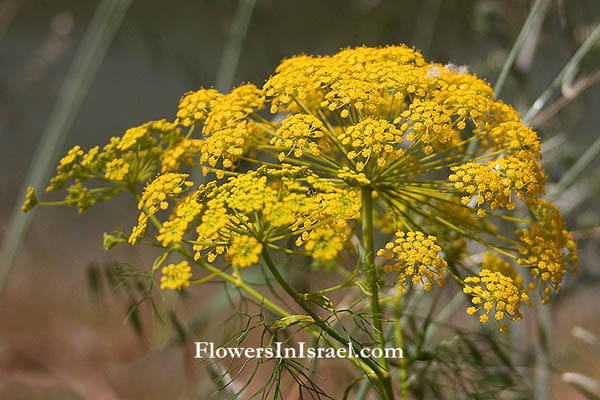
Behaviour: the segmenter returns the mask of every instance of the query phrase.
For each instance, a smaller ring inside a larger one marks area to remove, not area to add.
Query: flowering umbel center
[[[102,149],[95,147],[85,152],[76,145],[61,161],[47,191],[66,189],[66,199],[55,204],[77,205],[80,211],[125,190],[136,194],[140,212],[137,224],[123,240],[133,245],[150,244],[187,256],[185,264],[171,264],[163,269],[162,288],[179,290],[190,285],[191,270],[207,264],[226,263],[236,268],[257,265],[268,251],[306,255],[321,263],[335,263],[341,255],[358,257],[373,281],[386,274],[397,274],[396,288],[403,292],[410,285],[422,285],[427,291],[455,279],[474,301],[467,311],[486,323],[491,310],[496,321],[517,321],[522,317],[519,306],[530,299],[528,292],[538,291],[544,304],[552,293],[559,291],[565,272],[577,269],[577,252],[558,210],[543,199],[545,177],[541,167],[540,141],[536,133],[523,124],[516,111],[496,98],[489,84],[461,68],[426,62],[419,52],[403,45],[378,48],[361,47],[345,49],[332,56],[314,57],[304,55],[284,60],[261,88],[247,83],[224,95],[213,89],[200,89],[181,98],[175,121],[150,121],[111,139]],[[397,236],[372,248],[367,242],[373,210],[383,218],[373,225]],[[210,179],[199,186],[189,180],[189,170],[199,167]],[[362,254],[350,243],[362,225]],[[30,190],[23,210],[42,202]],[[489,251],[482,264],[474,261],[473,252]]]

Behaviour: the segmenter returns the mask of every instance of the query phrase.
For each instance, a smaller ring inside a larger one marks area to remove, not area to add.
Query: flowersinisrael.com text
[[[272,347],[221,347],[217,346],[212,342],[195,342],[195,353],[194,358],[204,359],[205,358],[211,359],[234,358],[239,358],[243,357],[248,359],[255,358],[269,359],[272,358],[287,358],[291,359],[304,358],[373,358],[378,359],[382,357],[389,359],[398,359],[403,358],[403,350],[400,348],[362,348],[358,351],[353,348],[351,342],[344,348],[337,348],[313,347],[307,346],[305,342],[298,342],[298,347],[287,347],[281,342],[274,342]]]

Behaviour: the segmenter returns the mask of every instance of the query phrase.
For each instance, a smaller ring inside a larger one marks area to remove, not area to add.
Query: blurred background
[[[267,0],[78,1],[66,0],[0,0],[0,193],[0,238],[6,246],[15,209],[24,201],[23,189],[30,167],[45,157],[54,159],[44,171],[46,184],[59,156],[77,143],[87,149],[148,120],[174,119],[178,101],[185,92],[211,86],[224,90],[246,81],[261,86],[283,58],[299,54],[331,54],[347,46],[365,45],[374,46],[403,43],[419,48],[428,60],[469,66],[470,71],[494,84],[534,2],[523,0],[424,0],[420,1],[376,0],[285,1]],[[218,327],[203,308],[203,296],[220,288],[189,292],[186,296],[158,296],[159,307],[176,311],[160,320],[152,316],[149,305],[140,306],[125,323],[125,318],[139,298],[139,291],[117,285],[104,271],[116,259],[148,271],[156,254],[122,245],[109,252],[102,250],[102,232],[111,232],[118,225],[128,229],[136,222],[135,203],[124,195],[107,204],[99,204],[80,216],[74,208],[37,208],[30,226],[23,225],[23,236],[9,270],[0,297],[0,399],[205,399],[215,388],[205,370],[194,365],[189,349],[172,344],[178,328],[194,320],[193,330],[204,340],[218,339]],[[570,173],[557,201],[577,239],[581,262],[579,277],[570,277],[548,314],[546,335],[537,334],[534,320],[525,354],[536,358],[536,345],[542,340],[553,352],[546,355],[546,383],[540,398],[577,399],[600,394],[600,269],[597,262],[600,256],[600,158],[593,150],[582,170],[571,168],[600,137],[600,75],[600,40],[595,43],[579,64],[571,83],[556,91],[532,123],[544,141],[544,164],[551,185]],[[525,114],[535,99],[545,91],[600,21],[599,0],[549,0],[539,3],[541,7],[506,82],[501,98]],[[62,133],[44,142],[43,135],[54,130]],[[77,96],[74,104],[64,105],[70,95]],[[105,39],[94,43],[94,32]]]

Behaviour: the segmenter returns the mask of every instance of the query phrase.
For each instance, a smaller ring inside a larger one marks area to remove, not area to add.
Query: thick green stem
[[[373,317],[373,325],[374,335],[378,344],[382,351],[382,357],[378,360],[379,364],[384,370],[388,370],[388,364],[387,360],[383,355],[385,352],[385,339],[383,331],[382,314],[381,307],[379,301],[378,273],[375,264],[375,256],[373,232],[373,217],[372,188],[368,187],[363,187],[361,191],[362,206],[361,211],[362,232],[364,253],[364,267],[367,272],[367,280],[369,285],[370,295],[370,306]],[[389,375],[386,381],[382,382],[384,390],[387,390],[386,386],[389,386],[389,390],[392,397],[391,382]]]
[[[310,306],[302,296],[294,290],[280,273],[271,258],[266,246],[263,246],[262,254],[268,268],[274,277],[281,286],[304,311],[314,320],[315,324],[327,334],[341,344],[348,345],[347,339],[330,327],[326,323]],[[393,400],[393,393],[391,385],[391,377],[387,369],[382,369],[382,367],[369,358],[365,358],[360,355],[360,349],[354,343],[350,343],[355,353],[364,364],[374,371],[378,379],[381,383],[382,394],[384,399],[389,400]]]

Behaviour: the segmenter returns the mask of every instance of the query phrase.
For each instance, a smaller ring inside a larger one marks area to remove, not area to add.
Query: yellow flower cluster
[[[356,171],[361,172],[370,158],[373,157],[376,161],[378,166],[383,167],[387,164],[387,160],[391,157],[400,156],[404,153],[403,149],[397,148],[402,141],[402,133],[395,126],[386,120],[367,118],[358,123],[349,127],[337,136],[340,143],[352,149],[347,153],[347,157],[351,160],[357,159],[356,166]]]
[[[428,76],[436,77],[436,88],[433,93],[433,100],[458,117],[457,120],[459,129],[464,129],[466,121],[470,120],[476,122],[475,125],[482,125],[491,121],[494,117],[490,111],[494,109],[495,100],[493,91],[489,84],[473,75],[469,74],[465,67],[459,67],[449,64],[445,66],[433,64],[428,70]]]
[[[484,261],[479,265],[484,269],[500,273],[505,276],[510,277],[515,285],[519,288],[523,288],[523,277],[516,271],[511,263],[503,259],[494,253],[486,252],[484,255]]]
[[[165,135],[176,133],[180,133],[180,130],[178,129],[179,121],[175,120],[174,122],[170,122],[165,119],[150,121],[143,125],[151,132],[160,134]]]
[[[188,174],[172,173],[165,173],[154,179],[144,190],[138,205],[138,209],[147,209],[149,214],[152,215],[161,210],[165,210],[169,207],[167,201],[169,196],[178,195],[188,188],[193,186],[193,182],[187,181]]]
[[[463,165],[451,167],[454,174],[449,175],[449,180],[454,183],[454,187],[466,193],[461,199],[462,204],[466,206],[471,200],[472,196],[476,196],[476,203],[479,208],[478,215],[485,216],[485,211],[482,207],[485,202],[493,210],[499,207],[512,210],[516,207],[512,195],[514,191],[517,197],[522,200],[528,198],[532,201],[537,200],[537,195],[543,193],[543,185],[545,178],[538,163],[530,157],[520,157],[516,154],[510,154],[505,157],[485,163],[469,162]]]
[[[149,216],[156,214],[160,210],[166,210],[169,206],[168,200],[177,196],[193,185],[193,183],[186,180],[188,174],[169,173],[157,176],[145,189],[138,204],[139,210],[146,209],[140,213],[138,220],[138,224],[132,228],[132,232],[129,237],[128,242],[133,245],[139,242],[146,234],[148,221]],[[189,198],[176,208],[175,212],[170,221],[164,223],[161,228],[158,240],[162,241],[165,247],[176,240],[181,240],[187,228],[187,224],[193,220],[196,214],[190,216],[196,209]]]
[[[142,182],[146,182],[154,172],[163,155],[162,148],[169,147],[171,143],[180,140],[181,133],[177,126],[178,122],[170,122],[164,120],[152,121],[127,130],[122,137],[112,137],[109,143],[101,150],[99,146],[92,147],[86,154],[78,145],[71,149],[66,156],[62,158],[57,169],[58,174],[52,178],[46,192],[53,192],[64,188],[67,181],[72,179],[75,183],[67,188],[68,196],[64,199],[68,205],[77,205],[81,212],[94,203],[108,199],[127,188]],[[100,179],[104,184],[109,183],[115,185],[102,188],[89,189],[83,185],[83,180]]]
[[[79,213],[82,213],[86,210],[91,206],[97,202],[97,198],[93,197],[89,189],[80,183],[72,185],[67,188],[67,195],[65,201],[69,204],[73,204],[77,206]]]
[[[329,226],[324,227],[319,227],[312,230],[308,236],[305,244],[305,248],[312,256],[315,260],[329,260],[335,258],[337,255],[344,247],[345,235],[340,235],[336,230]]]
[[[514,119],[499,123],[498,125],[489,130],[488,135],[489,139],[499,148],[506,148],[515,151],[524,151],[534,158],[541,159],[540,148],[540,143],[538,135],[532,130],[521,123],[519,117],[514,115]],[[510,109],[507,113],[514,113],[514,110]]]
[[[51,192],[59,190],[63,188],[66,181],[76,175],[78,163],[81,158],[84,154],[84,150],[81,150],[80,146],[76,145],[71,149],[68,152],[59,162],[57,169],[58,174],[50,180],[50,185],[46,188],[46,192]]]
[[[27,212],[34,208],[34,206],[38,203],[34,188],[30,186],[27,189],[26,196],[26,200],[22,206],[21,209],[23,212]]]
[[[312,154],[316,156],[320,155],[320,149],[316,141],[325,135],[323,123],[317,118],[313,116],[305,114],[292,114],[282,121],[281,125],[269,142],[276,147],[285,147],[290,149],[289,154],[293,151],[294,157],[301,157],[303,154],[303,149],[307,149]],[[284,151],[279,154],[279,161],[283,161],[287,155]]]
[[[346,188],[340,188],[330,181],[319,178],[313,175],[306,178],[307,181],[317,193],[312,197],[314,204],[316,204],[322,212],[321,218],[328,216],[334,216],[342,220],[359,218],[360,214],[361,208],[359,191]]]
[[[532,276],[539,283],[531,282],[528,289],[532,290],[539,289],[544,305],[548,302],[553,289],[558,293],[566,270],[570,267],[577,273],[578,257],[575,243],[572,239],[571,235],[565,228],[561,213],[551,204],[541,199],[533,209],[537,221],[531,223],[529,228],[516,231],[523,245],[519,250],[522,256],[517,260],[519,264],[529,268]]]
[[[132,245],[136,244],[146,235],[148,224],[148,216],[145,212],[141,212],[139,216],[137,225],[133,227],[132,232],[128,239],[128,243]]]
[[[241,121],[233,126],[224,128],[213,133],[201,142],[201,153],[200,162],[204,163],[207,162],[211,167],[215,167],[220,159],[222,159],[223,168],[232,168],[242,155],[258,132],[255,124],[247,121]],[[218,171],[217,176],[220,180],[224,175],[223,171]],[[203,171],[207,173],[208,169]]]
[[[167,266],[162,268],[161,273],[162,271],[161,283],[160,287],[162,290],[169,289],[176,290],[180,290],[184,288],[190,286],[190,280],[192,276],[190,264],[186,261],[183,261],[177,264],[171,264]]]
[[[57,169],[60,172],[67,172],[70,168],[76,164],[80,157],[85,153],[81,148],[77,145],[68,151],[67,155],[62,158],[59,162]]]
[[[328,80],[326,71],[323,67],[326,58],[320,57],[298,56],[282,61],[276,70],[276,75],[272,76],[266,83],[263,88],[266,95],[273,98],[270,109],[271,113],[276,113],[280,111],[298,111],[299,107],[293,101],[299,101],[311,108],[319,105],[324,98],[323,92],[320,90]]]
[[[161,172],[179,171],[184,163],[191,163],[193,159],[201,150],[202,141],[198,139],[183,139],[164,152],[161,163]]]
[[[197,91],[186,93],[180,101],[178,109],[177,116],[180,119],[183,126],[193,126],[204,121],[212,108],[214,108],[218,101],[224,96],[214,89],[201,89]]]
[[[325,99],[321,106],[326,107],[331,111],[343,108],[342,117],[349,116],[350,105],[359,113],[363,111],[371,113],[375,113],[380,105],[385,103],[385,90],[392,88],[393,92],[424,94],[413,82],[407,82],[401,78],[406,78],[408,74],[398,73],[406,63],[410,65],[405,71],[413,70],[413,65],[420,66],[424,65],[424,61],[421,55],[412,49],[401,46],[391,46],[383,48],[375,49],[364,47],[344,50],[329,58],[325,66],[331,74],[331,78]]]
[[[366,176],[363,172],[357,172],[353,170],[348,167],[344,167],[337,172],[337,177],[341,179],[349,185],[352,186],[368,186],[371,182]]]
[[[213,90],[202,90],[189,94],[182,99],[178,113],[184,124],[193,125],[203,121],[204,125],[202,132],[206,138],[198,142],[193,143],[194,147],[200,146],[200,159],[202,163],[208,162],[211,167],[215,167],[221,158],[224,168],[232,168],[253,141],[257,134],[257,128],[255,123],[247,119],[248,115],[263,107],[265,99],[261,90],[250,83],[236,88],[226,95],[220,95]],[[219,171],[217,176],[221,179],[224,175],[223,171]],[[203,170],[207,173],[208,169]]]
[[[240,235],[235,237],[227,250],[227,255],[226,259],[231,261],[232,264],[241,267],[248,267],[258,262],[263,247],[261,243],[259,243],[257,239],[253,237],[244,235]]]
[[[110,180],[117,181],[123,181],[130,169],[130,165],[122,159],[116,159],[111,161],[106,164],[106,168],[105,177]]]
[[[361,196],[368,195],[374,211],[386,210],[379,228],[400,232],[376,254],[391,262],[382,269],[398,272],[398,285],[403,292],[409,284],[422,284],[426,290],[444,283],[447,274],[460,281],[460,275],[471,274],[464,262],[471,239],[494,251],[515,258],[534,278],[529,290],[539,289],[544,304],[553,290],[558,291],[566,269],[577,264],[576,248],[556,208],[539,199],[546,179],[541,169],[540,141],[536,133],[523,124],[516,110],[496,99],[490,84],[469,73],[466,67],[427,63],[416,50],[403,46],[349,48],[327,57],[299,56],[284,60],[262,88],[246,83],[223,95],[212,88],[186,93],[180,101],[175,121],[152,121],[130,129],[104,146],[92,148],[86,153],[77,145],[62,158],[47,191],[66,189],[66,200],[56,203],[76,205],[83,210],[122,191],[133,191],[146,183],[137,207],[142,210],[128,242],[135,245],[147,236],[149,218],[154,226],[149,239],[172,251],[191,246],[196,260],[203,256],[211,263],[219,256],[238,267],[255,265],[265,249],[281,249],[284,241],[296,242],[298,249],[291,251],[324,261],[334,259],[345,249],[362,211]],[[528,296],[520,293],[523,279],[510,263],[490,252],[484,256],[479,277],[465,278],[465,291],[473,296],[475,306],[467,311],[472,314],[484,310],[479,319],[484,323],[494,307],[496,319],[520,319],[519,304]],[[500,231],[503,221],[522,221],[510,215],[520,201],[536,218],[527,228],[506,234]],[[187,263],[168,266],[163,281],[165,287],[181,289],[191,277]],[[183,170],[189,165],[201,168],[204,174],[213,173],[219,178],[194,191]],[[27,211],[38,202],[31,189],[22,208]],[[271,113],[286,112],[269,119],[259,111],[270,104]],[[197,233],[194,241],[183,237],[190,231]],[[157,212],[171,208],[168,219]],[[466,152],[472,142],[479,144],[474,150]],[[83,185],[92,179],[94,186]]]
[[[125,151],[130,149],[135,146],[143,140],[152,140],[151,136],[148,135],[149,132],[147,127],[143,125],[128,129],[123,136],[116,145],[116,149],[120,151]]]
[[[401,290],[404,292],[407,288],[409,277],[413,284],[423,284],[426,291],[432,290],[432,282],[436,282],[440,286],[444,286],[446,273],[447,263],[438,253],[442,251],[441,247],[436,244],[437,237],[431,235],[427,236],[422,232],[416,231],[403,232],[401,231],[396,233],[397,238],[392,242],[388,242],[385,247],[377,252],[377,255],[383,257],[387,260],[391,260],[398,261],[393,265],[386,265],[384,269],[387,272],[395,271],[399,272],[398,279]]]
[[[467,308],[467,314],[472,315],[480,311],[479,319],[481,323],[486,323],[489,318],[489,313],[493,310],[495,320],[500,321],[506,318],[516,322],[523,317],[519,309],[521,302],[528,300],[528,294],[521,292],[510,277],[506,276],[499,272],[486,269],[482,269],[479,273],[479,277],[467,277],[464,281],[465,285],[463,289],[464,293],[468,294],[472,296],[471,300],[474,306]],[[503,325],[500,329],[503,333],[507,330],[507,326]]]
[[[263,169],[232,177],[227,183],[215,188],[206,197],[206,208],[200,217],[201,221],[196,229],[198,238],[194,247],[196,259],[202,257],[203,250],[210,249],[207,255],[210,260],[227,250],[227,257],[243,266],[247,266],[243,260],[252,260],[251,254],[259,255],[259,249],[254,253],[242,250],[260,242],[298,235],[297,246],[305,245],[305,250],[317,258],[327,257],[332,259],[341,249],[339,243],[344,243],[347,226],[346,221],[357,217],[360,206],[356,192],[341,189],[330,183],[313,176],[305,177],[306,182],[300,181],[292,175],[305,174],[304,170],[292,167],[287,170],[288,176],[280,171]],[[256,243],[252,242],[248,237],[256,238]],[[232,257],[239,252],[241,258]],[[242,240],[237,238],[241,236],[247,237]],[[335,254],[330,250],[336,249]]]
[[[423,93],[419,87],[425,80],[421,79],[426,71],[418,69],[425,64],[423,58],[417,51],[404,46],[391,46],[383,48],[374,48],[362,47],[344,50],[333,56],[316,58],[304,56],[296,57],[283,61],[276,70],[277,74],[270,78],[264,86],[265,94],[273,98],[271,111],[287,110],[294,111],[298,109],[292,102],[297,100],[309,107],[317,106],[332,111],[341,109],[341,118],[347,118],[354,110],[374,113],[378,107],[386,102],[385,94],[390,90],[403,95],[410,93]]]
[[[419,99],[415,99],[410,105],[407,110],[394,120],[394,123],[401,123],[401,128],[403,132],[407,132],[406,137],[407,141],[413,141],[417,140],[423,143],[423,152],[427,155],[433,153],[434,149],[433,144],[444,144],[451,142],[456,133],[453,129],[452,111],[435,101],[423,101]]]
[[[164,222],[160,228],[157,240],[162,242],[163,247],[167,247],[173,243],[180,243],[184,235],[188,230],[190,225],[199,214],[202,211],[203,205],[198,202],[198,197],[197,192],[188,196],[181,202],[176,207],[169,220]]]
[[[212,134],[226,128],[230,128],[238,124],[238,121],[242,120],[250,114],[264,107],[265,98],[262,91],[252,84],[246,84],[233,89],[230,93],[220,98],[215,103],[207,116],[203,132],[206,135]]]

